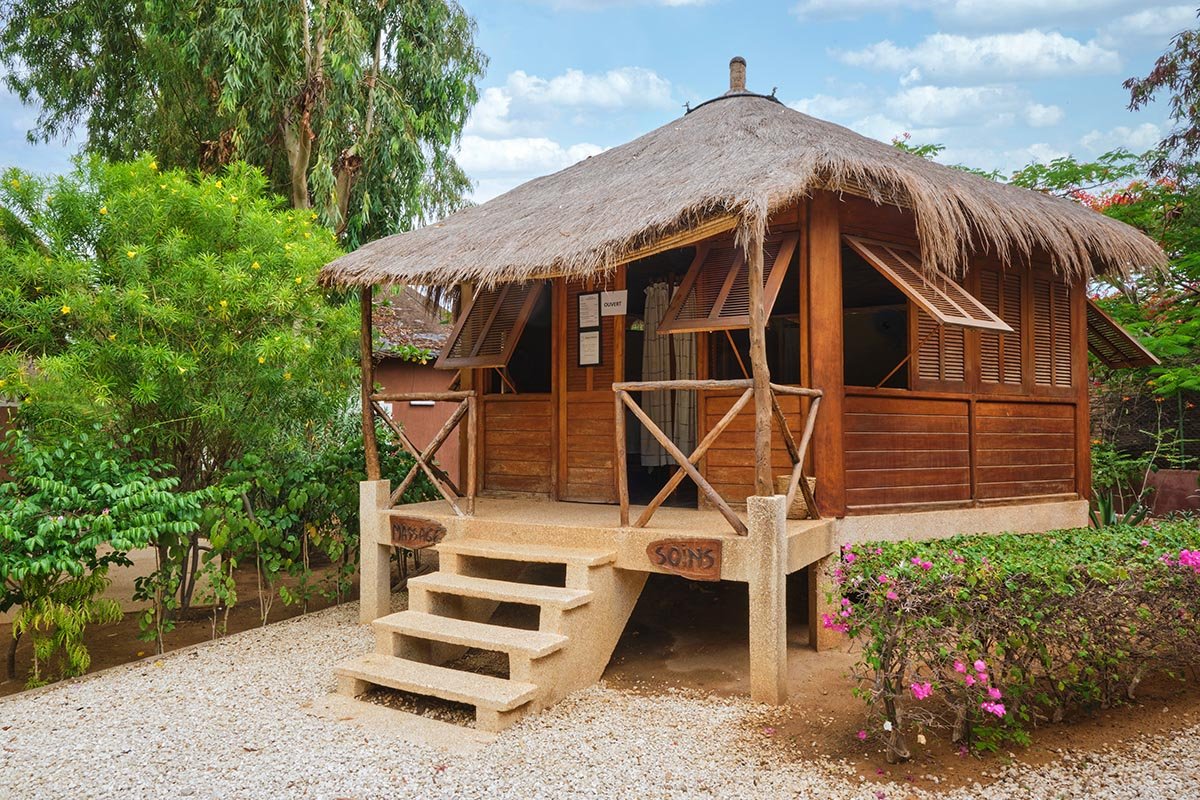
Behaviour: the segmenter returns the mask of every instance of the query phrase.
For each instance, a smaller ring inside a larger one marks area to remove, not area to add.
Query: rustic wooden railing
[[[685,478],[690,477],[698,488],[726,519],[738,535],[747,535],[747,526],[698,470],[697,465],[720,435],[753,398],[754,388],[752,379],[737,380],[673,380],[613,383],[615,402],[615,431],[620,519],[623,528],[629,525],[629,502],[625,412],[626,407],[638,419],[680,466],[634,522],[634,527],[646,527],[655,512]],[[686,456],[633,399],[630,392],[671,391],[701,391],[742,388],[742,393],[725,414],[700,441],[691,455]],[[804,494],[810,518],[816,516],[816,504],[803,471],[804,460],[813,431],[822,393],[818,390],[770,384],[772,405],[793,467],[787,494],[787,507],[791,508],[797,489]],[[800,442],[795,441],[777,399],[777,394],[791,394],[812,398]]]
[[[474,513],[476,485],[477,398],[474,391],[448,391],[444,392],[378,393],[370,396],[372,412],[392,431],[401,447],[414,458],[415,462],[391,494],[390,505],[394,506],[415,479],[419,470],[424,472],[458,516],[468,516]],[[438,432],[422,450],[418,448],[400,425],[396,423],[382,403],[412,401],[457,402],[457,407]],[[432,461],[437,451],[465,417],[467,421],[466,468],[466,490],[464,494],[449,475]],[[464,500],[465,511],[459,503]]]

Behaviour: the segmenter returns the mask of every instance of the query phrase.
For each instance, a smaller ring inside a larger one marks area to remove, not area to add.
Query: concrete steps
[[[475,706],[477,728],[495,731],[511,725],[525,713],[540,710],[599,679],[644,584],[647,574],[615,569],[615,551],[523,544],[472,538],[439,544],[441,571],[410,580],[410,610],[381,617],[372,623],[377,637],[376,652],[336,666],[340,693],[355,696],[377,685]],[[508,679],[446,667],[470,648],[502,654],[508,661]],[[493,614],[502,603],[532,606],[540,610],[536,631],[493,622]],[[562,586],[544,584],[556,571]],[[534,584],[526,579],[535,572],[543,580]]]

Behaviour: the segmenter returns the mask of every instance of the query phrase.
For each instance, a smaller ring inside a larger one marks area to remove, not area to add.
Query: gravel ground
[[[829,798],[896,799],[928,796],[911,786],[861,785],[837,762],[794,762],[780,756],[745,724],[765,709],[742,700],[697,698],[675,693],[652,697],[596,686],[518,725],[472,756],[455,755],[314,715],[305,709],[333,690],[332,664],[372,645],[368,630],[355,624],[357,609],[352,604],[238,635],[188,651],[111,670],[90,679],[0,701],[0,799],[9,800],[68,798],[419,798]],[[1200,798],[1200,729],[1199,725],[1168,739],[1146,739],[1119,752],[1077,756],[1041,768],[1013,767],[993,786],[929,796],[948,798]]]

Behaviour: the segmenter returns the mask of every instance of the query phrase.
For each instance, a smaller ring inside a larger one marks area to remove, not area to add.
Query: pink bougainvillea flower
[[[822,624],[824,628],[838,632],[845,633],[849,632],[849,625],[846,623],[838,622],[835,617],[834,617],[829,614],[822,614]]]
[[[927,682],[922,683],[915,683],[911,684],[910,688],[916,700],[923,700],[929,697],[932,693],[932,688],[931,683]]]
[[[980,704],[980,708],[985,711],[994,715],[999,718],[1003,718],[1006,714],[1005,706],[1002,703],[986,701]]]
[[[982,660],[976,660],[973,665],[974,668],[977,673],[981,673],[986,671],[987,667],[986,663]]]
[[[972,675],[967,674],[964,678],[965,683],[968,687],[972,686],[976,683],[976,679]]]
[[[1143,538],[1140,542],[1140,546],[1144,548],[1149,546],[1150,544],[1149,540]]]
[[[895,601],[899,600],[899,595],[893,590],[889,590],[885,595],[887,599],[891,601]]]
[[[857,732],[856,737],[861,741],[865,741],[867,738],[867,732],[861,729]]]
[[[887,585],[890,581],[889,577],[885,574],[880,574],[877,579],[879,583],[883,585]]]
[[[955,671],[961,674],[966,672],[966,668],[965,664],[961,661],[956,660],[953,665]]]
[[[857,560],[857,556],[851,551],[846,551],[843,557],[846,563],[853,564]]]
[[[989,697],[993,700],[1000,700],[1002,697],[1002,693],[1000,689],[993,686],[988,689],[988,693]]]

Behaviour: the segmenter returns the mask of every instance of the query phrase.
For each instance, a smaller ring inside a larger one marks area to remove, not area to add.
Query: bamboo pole
[[[360,288],[360,351],[362,427],[367,479],[371,481],[381,480],[380,460],[376,438],[372,400],[374,381],[373,348],[372,303],[373,287],[368,285]]]
[[[771,431],[773,411],[771,387],[766,348],[766,313],[763,280],[763,234],[761,226],[751,226],[747,252],[750,328],[749,332],[751,367],[754,389],[755,419],[755,493],[759,496],[770,496],[774,494],[771,472]]]

